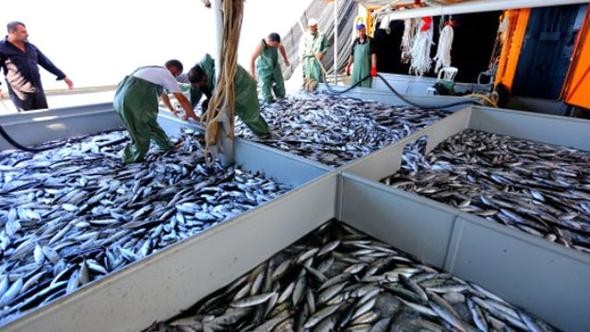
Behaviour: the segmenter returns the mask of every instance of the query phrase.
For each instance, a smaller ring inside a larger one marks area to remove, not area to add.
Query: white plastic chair
[[[438,75],[438,80],[445,79],[443,80],[454,82],[454,80],[458,72],[458,68],[454,67],[444,67],[439,70]]]
[[[444,67],[439,70],[437,79],[438,81],[443,80],[454,82],[454,80],[458,72],[458,68],[454,67]],[[436,91],[438,91],[433,87],[428,87],[427,90],[426,94],[429,95],[436,95]]]

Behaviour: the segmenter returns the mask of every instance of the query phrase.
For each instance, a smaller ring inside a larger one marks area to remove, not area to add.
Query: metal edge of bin
[[[401,165],[401,158],[404,148],[409,144],[424,136],[428,137],[426,152],[429,152],[441,142],[445,140],[449,135],[453,135],[465,128],[469,123],[472,111],[472,107],[467,107],[448,116],[426,127],[421,129],[402,139],[368,155],[345,165],[339,168],[340,171],[352,173],[377,181],[398,171]]]
[[[443,268],[455,221],[458,214],[456,210],[444,204],[434,201],[381,184],[350,173],[342,173],[339,219],[344,222],[354,227],[413,255],[422,261]]]
[[[331,171],[330,167],[306,159],[280,150],[240,138],[235,138],[235,156],[236,164],[242,167],[242,169],[255,172],[260,171],[267,176],[276,180],[284,184],[288,184],[294,187],[299,186]],[[188,128],[204,133],[204,129],[199,123],[183,121],[167,113],[161,113],[158,118],[159,123],[166,132],[170,135],[177,135],[182,128]]]
[[[137,331],[147,327],[156,320],[164,320],[176,315],[210,293],[222,287],[329,220],[336,216],[335,206],[338,173],[330,172],[308,184],[219,225],[210,228],[197,236],[184,240],[108,276],[83,287],[78,291],[46,306],[34,310],[1,328],[5,331]]]
[[[327,166],[311,162],[303,158],[259,144],[254,143],[241,139],[236,139],[235,143],[235,153],[236,163],[244,168],[245,170],[254,171],[262,170],[266,175],[283,183],[295,186],[300,185],[331,171],[333,171]]]
[[[475,129],[540,142],[571,147],[586,151],[590,151],[590,120],[559,116],[504,109],[498,109],[483,107],[474,107],[469,127]]]
[[[19,143],[24,145],[31,146],[54,140],[67,138],[75,136],[89,134],[122,127],[122,124],[117,114],[113,109],[112,104],[98,104],[75,108],[59,109],[44,111],[34,111],[8,115],[0,116],[0,123],[6,132]],[[3,139],[0,139],[0,150],[10,149],[14,148]]]
[[[428,88],[433,86],[437,81],[436,77],[422,77],[411,75],[380,73],[381,76],[392,86],[401,93],[406,94],[415,94],[420,91],[425,96]],[[374,79],[373,81],[372,88],[379,91],[389,91],[389,90],[385,83],[379,79]]]
[[[584,314],[590,305],[590,286],[587,282],[590,278],[590,255],[574,251],[536,236],[506,227],[463,212],[448,205],[390,187],[350,173],[342,173],[340,190],[341,200],[338,219],[352,226],[413,255],[423,261],[434,265],[466,280],[472,281],[549,322],[560,329],[571,331],[587,331],[590,327],[590,317]]]
[[[484,233],[503,234],[504,243],[515,242],[530,252],[534,253],[537,264],[529,267],[539,273],[531,276],[530,282],[536,285],[534,300],[525,291],[517,292],[511,296],[509,285],[499,286],[488,281],[495,275],[491,273],[481,280],[483,284],[488,285],[492,291],[496,290],[532,312],[544,316],[551,308],[547,305],[540,305],[539,301],[551,303],[558,301],[564,308],[569,308],[570,296],[574,296],[573,304],[588,304],[584,294],[588,294],[587,278],[562,277],[570,269],[586,276],[590,273],[590,258],[585,254],[547,241],[521,231],[511,229],[505,226],[487,222],[478,216],[464,214],[455,209],[457,214],[461,213],[462,217],[457,217],[449,245],[449,251],[445,260],[445,269],[455,270],[459,275],[480,283],[479,275],[472,279],[466,271],[462,271],[464,260],[458,260],[459,254],[464,252],[461,247],[465,237],[465,218],[470,220],[477,225],[484,225],[488,231],[480,231]],[[449,122],[456,122],[451,118],[446,118],[381,151],[379,157],[364,158],[341,170],[345,178],[366,179],[365,184],[380,186],[382,191],[387,191],[386,186],[376,183],[380,179],[397,170],[387,167],[375,165],[383,160],[399,160],[404,146],[410,141],[424,135],[429,135],[427,153],[447,137],[440,130],[445,130],[450,134],[461,131],[461,127],[489,131],[505,122],[509,122],[512,115],[529,121],[515,125],[512,132],[504,132],[525,139],[532,138],[523,134],[531,131],[540,133],[539,125],[548,126],[556,121],[564,123],[576,123],[576,126],[590,126],[590,121],[580,121],[554,116],[532,114],[524,112],[473,107],[469,112],[467,122],[454,124],[456,128],[448,128]],[[546,317],[550,322],[561,328],[581,330],[590,328],[585,321],[578,319],[579,324],[571,321],[576,319],[569,313],[565,318],[554,313]],[[545,257],[547,252],[557,255],[569,264],[558,273],[553,273],[549,279],[542,276],[554,261]],[[503,260],[499,258],[497,265],[512,269],[508,275],[515,277],[526,272],[522,265],[522,260]],[[570,283],[562,293],[556,292],[542,293],[547,285]],[[562,145],[575,146],[580,137],[578,129],[563,136],[577,141],[562,142]],[[345,212],[347,186],[342,185],[342,208]],[[433,200],[415,195],[414,199],[424,202],[436,202]],[[377,237],[387,232],[383,229],[371,234]],[[420,253],[421,248],[415,248],[408,251],[413,254]],[[474,241],[470,250],[474,250],[480,242]],[[521,130],[524,125],[528,125],[528,130]],[[459,120],[459,111],[453,115]],[[488,272],[498,266],[489,266]],[[341,216],[346,221],[346,212]],[[494,248],[493,241],[488,247]],[[397,189],[390,188],[390,190],[401,191]],[[570,310],[578,314],[578,310]],[[376,227],[369,225],[364,228]],[[499,248],[496,241],[495,249]],[[539,122],[539,118],[546,122]],[[479,238],[486,238],[483,234]],[[398,243],[391,242],[394,246]],[[364,226],[354,225],[360,228]],[[582,293],[576,293],[576,289]],[[573,284],[577,279],[578,283]]]
[[[386,81],[401,93],[411,95],[428,95],[428,89],[434,86],[438,81],[437,77],[423,77],[411,75],[384,73],[379,73]],[[454,91],[474,91],[491,90],[491,84],[484,84],[460,82],[454,82]],[[375,79],[371,88],[381,91],[389,91],[389,88],[379,79]]]
[[[398,97],[389,91],[379,91],[369,88],[358,87],[354,89],[338,96],[359,99],[366,101],[374,101],[393,106],[407,105],[407,103],[403,101]],[[432,107],[463,101],[469,101],[474,99],[466,97],[438,96],[429,96],[407,95],[403,96],[412,102],[425,106]],[[320,84],[318,87],[318,91],[323,92],[329,92],[324,84]],[[458,105],[447,109],[455,111],[464,108],[465,106]],[[342,90],[347,87],[336,86],[335,90]]]
[[[3,124],[22,121],[29,121],[35,118],[46,116],[56,116],[77,115],[81,113],[98,111],[103,110],[114,110],[112,103],[97,103],[95,104],[91,104],[68,107],[56,108],[18,112],[0,115],[0,122]]]
[[[456,221],[456,230],[449,248],[445,270],[467,280],[471,280],[499,295],[511,303],[524,308],[564,331],[590,331],[590,318],[587,314],[590,307],[590,284],[590,255],[571,250],[538,237],[494,223],[466,213],[461,213]]]

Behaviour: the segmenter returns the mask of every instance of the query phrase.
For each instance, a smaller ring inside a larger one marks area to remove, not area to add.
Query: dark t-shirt
[[[351,55],[354,56],[354,49],[357,44],[365,45],[368,41],[370,43],[369,47],[370,49],[369,53],[371,54],[375,54],[376,53],[375,48],[375,44],[372,38],[368,37],[366,37],[363,42],[358,38],[355,39],[353,43],[352,48]]]

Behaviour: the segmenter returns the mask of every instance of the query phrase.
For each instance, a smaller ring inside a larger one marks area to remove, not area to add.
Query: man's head
[[[165,66],[170,72],[174,77],[178,77],[183,71],[183,67],[182,63],[179,60],[174,59],[167,61],[165,64]]]
[[[315,35],[318,31],[318,22],[316,19],[312,18],[308,20],[308,27],[311,34]]]
[[[208,84],[208,77],[204,70],[202,69],[200,65],[195,65],[188,73],[188,79],[191,84],[199,88],[206,88]]]
[[[279,34],[273,32],[268,35],[266,39],[266,44],[271,47],[276,48],[280,45],[281,41],[281,38]]]
[[[18,21],[14,21],[7,24],[7,30],[9,39],[14,42],[23,42],[27,41],[28,35],[28,33],[24,24],[24,23]]]
[[[364,24],[357,24],[356,29],[357,27],[357,36],[360,38],[366,38],[366,28]]]

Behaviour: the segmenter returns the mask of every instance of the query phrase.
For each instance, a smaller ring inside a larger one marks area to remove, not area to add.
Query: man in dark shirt
[[[7,30],[8,34],[5,39],[0,41],[0,67],[3,69],[8,87],[9,94],[18,111],[24,111],[48,108],[47,102],[41,81],[39,69],[39,65],[58,77],[57,80],[64,80],[69,89],[73,89],[73,82],[59,69],[35,46],[27,41],[28,35],[25,25],[20,22],[12,22],[7,24]]]
[[[347,75],[351,76],[351,66],[354,62],[354,66],[352,71],[351,84],[353,85],[366,77],[370,74],[371,78],[363,81],[360,85],[364,87],[371,87],[372,77],[377,76],[377,58],[373,39],[367,36],[366,32],[366,28],[364,24],[357,24],[357,31],[358,37],[354,40],[351,53],[346,70]]]

